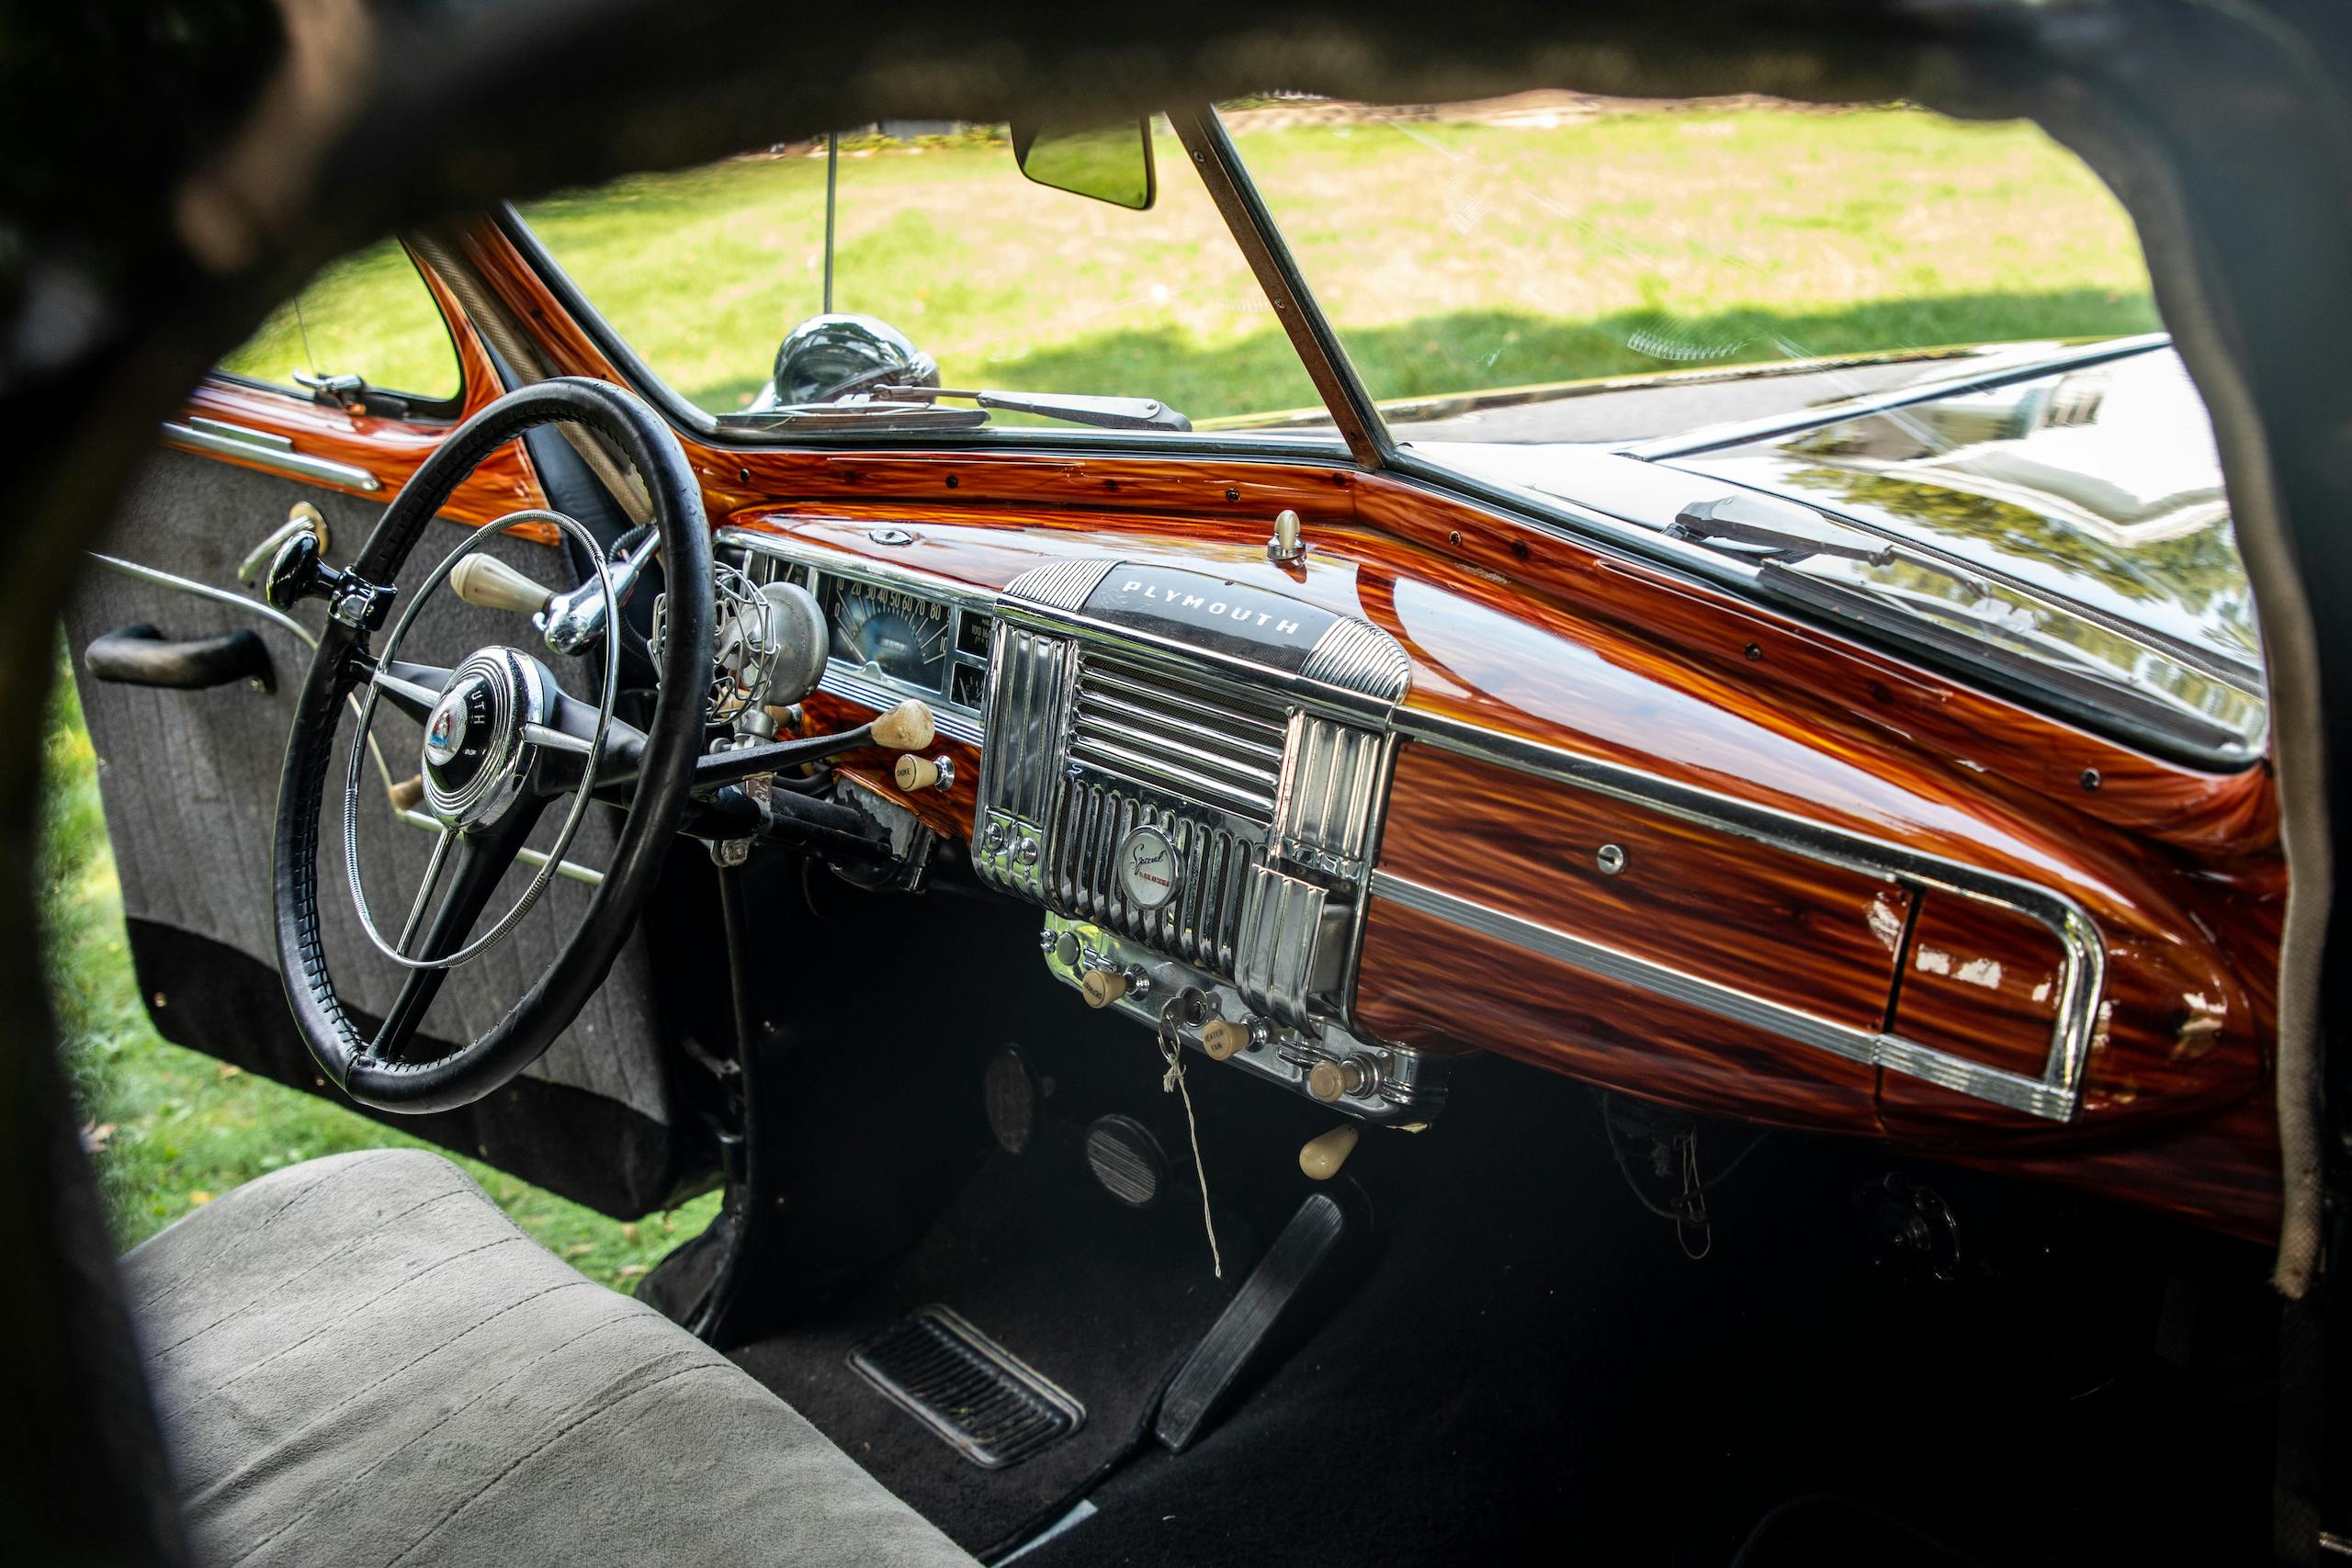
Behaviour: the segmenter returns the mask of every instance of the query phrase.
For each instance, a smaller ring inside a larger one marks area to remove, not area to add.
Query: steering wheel
[[[329,614],[296,710],[281,778],[274,836],[274,912],[280,968],[295,1021],[322,1072],[358,1103],[389,1111],[428,1112],[468,1104],[503,1086],[543,1053],[602,984],[650,894],[685,806],[702,741],[711,639],[713,566],[699,489],[673,432],[636,396],[603,381],[560,378],[506,394],[454,431],[400,492],[348,570],[325,567],[309,533],[289,539],[270,569],[271,602],[326,597]],[[429,524],[463,479],[492,451],[525,432],[557,422],[579,423],[617,444],[647,483],[667,580],[658,694],[650,725],[642,732],[614,716],[619,609],[604,552],[578,522],[554,512],[522,512],[469,536],[401,604],[393,583]],[[600,584],[606,645],[600,702],[567,696],[546,664],[526,649],[493,644],[448,669],[399,660],[399,646],[419,608],[466,558],[503,528],[550,524],[584,547]],[[607,870],[552,964],[485,1035],[428,1060],[408,1055],[424,1014],[450,970],[478,957],[511,931],[544,889],[594,794],[612,800],[635,779]],[[424,802],[440,832],[412,908],[395,936],[379,930],[361,886],[356,828],[362,752],[379,700],[419,723]],[[367,935],[407,974],[381,1025],[364,1033],[339,998],[323,953],[318,898],[321,828],[337,719],[355,693],[359,714],[345,779],[345,869]],[[520,897],[481,937],[471,932],[543,813],[568,795],[563,831]]]

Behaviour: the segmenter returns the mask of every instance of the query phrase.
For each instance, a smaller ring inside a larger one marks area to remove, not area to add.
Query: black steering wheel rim
[[[318,893],[319,848],[336,728],[351,688],[365,677],[369,631],[330,615],[299,699],[280,784],[274,836],[273,903],[281,976],[295,1021],[322,1072],[358,1103],[389,1111],[422,1113],[469,1104],[502,1087],[544,1053],[603,983],[649,897],[683,815],[703,738],[703,701],[712,615],[710,538],[697,483],[673,433],[644,402],[621,388],[590,378],[558,378],[533,384],[501,398],[459,426],[403,487],[347,571],[368,583],[390,584],[458,485],[497,446],[548,423],[576,423],[616,443],[646,482],[662,554],[671,633],[661,650],[659,695],[637,767],[636,785],[606,869],[585,913],[548,969],[485,1035],[437,1058],[417,1062],[385,1054],[353,1022],[336,992],[323,952]],[[391,1016],[413,1021],[424,1006],[405,1006],[414,987],[428,999],[444,970],[411,971]]]

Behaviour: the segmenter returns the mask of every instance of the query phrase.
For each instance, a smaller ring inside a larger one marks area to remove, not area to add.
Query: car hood
[[[2161,343],[2134,353],[1928,396],[1884,400],[1854,411],[1817,410],[1791,428],[1706,434],[1640,449],[1639,456],[1668,467],[1782,495],[2073,604],[2098,618],[2122,624],[2215,666],[2260,679],[2261,651],[2250,585],[2238,552],[2209,416],[2177,353]]]

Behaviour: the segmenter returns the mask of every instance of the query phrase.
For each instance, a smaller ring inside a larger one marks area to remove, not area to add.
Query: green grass
[[[101,812],[93,751],[64,672],[45,737],[48,774],[41,863],[47,964],[64,1052],[119,1245],[127,1247],[241,1182],[304,1159],[360,1148],[430,1146],[334,1103],[293,1090],[164,1042],[154,1032],[138,995],[125,944],[119,892]],[[627,1289],[673,1247],[699,1231],[717,1211],[716,1194],[634,1224],[619,1224],[475,1161],[457,1159],[520,1225],[593,1279]]]
[[[1447,120],[1258,126],[1244,116],[1236,137],[1313,287],[1375,397],[1404,398],[1711,364],[1954,344],[2141,332],[2157,325],[2141,254],[2122,209],[2081,164],[2029,124],[1967,124],[1902,107],[1813,113],[1770,107],[1623,114],[1538,126]],[[1312,388],[1179,144],[1159,133],[1159,202],[1139,214],[1021,179],[1007,144],[980,136],[851,145],[841,157],[835,304],[887,319],[939,358],[946,385],[1153,394],[1205,421],[1314,405]],[[628,180],[529,204],[526,218],[587,296],[674,389],[716,412],[740,408],[764,380],[781,336],[822,304],[825,160],[798,152]],[[396,249],[379,245],[326,269],[303,299],[310,354],[286,310],[229,363],[272,378],[306,358],[413,392],[448,389],[449,357],[423,288]]]

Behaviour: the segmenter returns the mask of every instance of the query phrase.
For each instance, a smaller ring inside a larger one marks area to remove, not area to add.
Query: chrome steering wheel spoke
[[[522,649],[492,645],[449,668],[402,661],[397,652],[420,608],[458,566],[501,532],[525,525],[556,525],[589,555],[609,625],[618,619],[613,573],[592,535],[575,520],[535,509],[479,529],[447,556],[407,601],[368,670],[344,790],[346,880],[365,934],[383,955],[412,972],[401,997],[420,1015],[439,981],[422,979],[470,962],[505,937],[534,906],[564,860],[597,787],[609,782],[598,761],[622,761],[633,777],[646,740],[641,731],[615,719],[618,660],[605,660],[600,702],[587,703],[563,694],[550,670]],[[423,727],[420,780],[424,806],[442,830],[430,864],[396,942],[377,927],[361,874],[358,838],[360,763],[379,700]],[[525,852],[523,839],[554,796],[569,792],[573,796],[553,846],[530,857],[536,872],[512,905],[481,936],[470,934],[501,875]],[[424,911],[444,869],[453,875],[451,892],[427,925]]]
[[[426,723],[444,694],[454,671],[445,668],[401,661],[379,661],[370,667],[368,680],[387,705],[421,724]]]
[[[532,780],[537,794],[549,796],[583,789],[593,791],[634,780],[641,760],[646,739],[641,729],[559,691],[551,693],[548,710],[542,721],[523,726],[523,739],[538,750]]]

